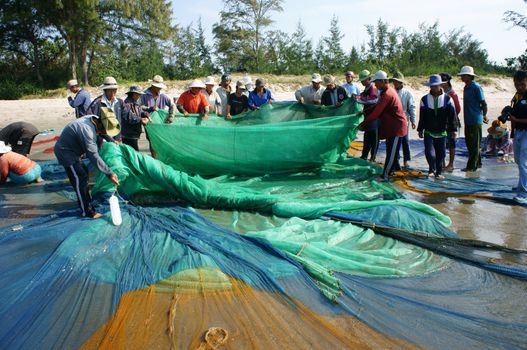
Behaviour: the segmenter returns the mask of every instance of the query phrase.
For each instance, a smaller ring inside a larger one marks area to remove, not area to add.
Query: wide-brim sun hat
[[[323,79],[325,85],[328,85],[335,84],[335,78],[331,75],[325,75]]]
[[[244,82],[239,80],[239,81],[236,82],[236,88],[243,89],[241,90],[246,90],[246,87]]]
[[[196,79],[190,83],[188,87],[191,88],[199,88],[204,89],[205,87],[205,85],[202,80]]]
[[[362,81],[366,80],[371,77],[371,75],[370,71],[366,70],[362,70],[359,74],[358,80],[362,82]]]
[[[463,66],[460,70],[460,72],[456,75],[460,76],[464,75],[477,76],[474,72],[474,71],[473,67],[469,66]]]
[[[311,82],[316,83],[320,83],[322,82],[322,78],[320,74],[316,73],[314,73],[311,78]]]
[[[210,76],[208,76],[205,81],[204,84],[207,85],[216,85],[216,83],[214,77]]]
[[[424,82],[423,85],[428,86],[435,86],[442,85],[443,83],[441,76],[438,74],[434,74],[429,77],[429,81],[428,82]]]
[[[162,89],[167,89],[167,87],[164,83],[164,79],[159,75],[156,75],[152,78],[154,79],[149,80],[150,84],[150,86],[156,87]]]
[[[112,89],[118,89],[118,87],[119,87],[115,78],[110,76],[106,77],[105,76],[103,83],[99,88],[103,90]]]
[[[388,78],[387,73],[381,70],[379,70],[373,75],[371,79],[372,81],[383,80],[388,80]]]
[[[11,151],[12,149],[11,147],[6,145],[4,141],[0,141],[0,154],[3,154]]]
[[[388,80],[393,81],[397,81],[403,84],[407,83],[406,82],[404,79],[404,75],[400,72],[398,71]]]
[[[101,116],[100,118],[99,118],[105,130],[107,135],[111,137],[118,135],[120,132],[120,126],[119,121],[116,119],[118,118]]]
[[[142,87],[138,85],[131,85],[129,89],[126,93],[127,95],[132,93],[136,93],[140,95],[143,95],[144,93]]]

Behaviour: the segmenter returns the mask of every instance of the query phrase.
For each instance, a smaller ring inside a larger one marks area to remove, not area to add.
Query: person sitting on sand
[[[31,147],[34,139],[39,133],[38,129],[32,124],[27,122],[16,122],[9,124],[0,130],[0,140],[11,147],[13,152],[26,156],[30,153]]]
[[[485,140],[485,144],[481,152],[487,155],[501,155],[506,156],[512,153],[512,143],[510,137],[510,133],[507,125],[498,120],[494,120],[491,125],[491,127],[487,129],[488,134]]]
[[[317,73],[313,73],[311,79],[311,85],[302,87],[295,92],[295,97],[297,101],[301,104],[316,104],[321,105],[321,98],[325,88],[321,87],[322,77]]]
[[[0,141],[0,184],[4,184],[8,178],[12,182],[19,184],[25,184],[33,182],[42,182],[41,173],[41,168],[39,164],[22,155],[12,151],[11,147],[7,146],[3,141]]]
[[[113,116],[104,113],[100,116],[96,115],[90,115],[77,119],[65,126],[58,140],[55,145],[54,152],[58,161],[65,169],[69,180],[75,191],[80,209],[82,217],[98,218],[103,215],[96,212],[93,206],[89,190],[89,175],[87,166],[81,160],[81,156],[86,155],[92,164],[108,177],[113,184],[118,185],[118,177],[112,171],[98,154],[97,139],[97,135],[103,135],[109,139],[120,133],[120,127],[117,119]]]

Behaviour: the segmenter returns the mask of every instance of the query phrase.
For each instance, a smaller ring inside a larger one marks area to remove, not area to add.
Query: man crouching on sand
[[[58,161],[65,169],[71,184],[75,190],[81,212],[83,217],[98,218],[103,214],[96,213],[92,203],[89,191],[89,177],[88,170],[85,164],[81,162],[81,157],[84,153],[88,159],[116,185],[118,184],[118,178],[111,170],[98,154],[97,139],[97,135],[107,136],[108,138],[117,135],[120,131],[119,123],[114,116],[109,116],[103,113],[101,116],[89,115],[78,119],[68,124],[63,130],[53,150]]]

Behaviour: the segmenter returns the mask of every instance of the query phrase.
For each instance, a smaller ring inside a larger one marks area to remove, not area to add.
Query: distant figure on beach
[[[360,93],[360,89],[359,85],[353,82],[355,78],[355,74],[351,71],[346,71],[345,76],[346,83],[341,86],[345,88],[348,94],[348,97],[358,96]]]
[[[513,81],[516,89],[516,93],[511,102],[512,106],[512,111],[509,113],[508,118],[511,122],[513,129],[514,140],[513,144],[514,158],[519,170],[519,177],[518,184],[516,188],[516,195],[513,199],[520,204],[527,205],[527,71],[523,70],[519,70],[514,74]]]
[[[222,74],[221,79],[220,85],[216,90],[216,92],[219,96],[221,100],[221,115],[226,115],[227,112],[228,98],[232,91],[230,84],[231,84],[232,79],[230,75],[228,74]]]
[[[208,118],[209,110],[209,103],[207,97],[202,92],[206,87],[204,83],[201,80],[197,79],[191,82],[188,87],[188,90],[182,93],[178,99],[176,105],[178,110],[187,118],[190,114],[199,114],[203,118]]]
[[[141,97],[141,105],[148,107],[148,112],[151,113],[160,109],[168,110],[168,114],[165,120],[165,123],[172,123],[173,119],[174,119],[175,107],[170,98],[165,94],[160,92],[167,89],[167,87],[164,83],[164,79],[159,75],[155,75],[152,80],[150,80],[151,85],[150,86]]]
[[[331,75],[325,75],[323,81],[324,79],[324,84],[326,88],[323,93],[321,99],[321,104],[327,106],[334,106],[339,107],[348,97],[347,91],[343,87],[336,84],[335,77]]]
[[[416,129],[416,108],[413,96],[411,92],[403,86],[405,83],[404,76],[402,73],[398,71],[390,79],[390,81],[393,85],[401,101],[403,108],[405,114],[408,122],[409,128],[411,124],[412,129]],[[407,135],[401,139],[402,145],[404,165],[404,169],[409,167],[409,162],[411,159],[411,155],[409,139],[409,129],[408,127]]]
[[[255,110],[259,109],[263,105],[267,103],[272,104],[273,99],[271,91],[265,86],[267,84],[263,78],[258,78],[255,82],[255,87],[253,91],[250,91],[248,98],[248,105],[251,110]]]
[[[480,153],[482,133],[482,123],[488,123],[487,112],[487,106],[482,88],[475,80],[476,75],[472,66],[463,66],[458,74],[465,85],[463,92],[463,110],[465,129],[465,141],[469,155],[466,167],[460,170],[470,172],[475,171],[482,166]]]
[[[107,116],[111,118],[115,117],[118,121],[120,125],[122,121],[122,116],[124,112],[124,101],[121,99],[116,97],[118,86],[116,79],[110,76],[104,78],[103,84],[99,88],[103,91],[102,95],[93,100],[87,112],[90,115],[95,115],[100,117]],[[115,140],[121,140],[121,135],[119,133],[113,136]]]
[[[121,127],[122,142],[132,147],[137,151],[139,151],[138,143],[142,131],[142,127],[151,121],[148,112],[142,109],[140,102],[140,98],[144,94],[140,85],[131,85],[127,94],[126,92],[127,97],[124,101],[124,112],[122,116]]]
[[[112,171],[98,154],[97,139],[97,135],[104,135],[108,140],[120,133],[120,126],[118,120],[113,116],[106,114],[100,116],[96,115],[90,115],[83,117],[71,122],[65,126],[58,140],[55,145],[54,152],[58,161],[65,169],[69,180],[75,191],[82,217],[98,218],[103,215],[96,212],[92,203],[91,196],[89,190],[89,175],[87,166],[81,160],[81,156],[85,155],[91,163],[109,178],[112,183],[118,186],[118,177]]]
[[[67,89],[75,95],[73,97],[69,95],[67,99],[70,106],[75,109],[76,118],[82,117],[86,114],[89,107],[91,103],[91,96],[87,91],[80,87],[78,82],[75,78],[67,82]]]
[[[0,130],[0,140],[11,147],[12,151],[20,154],[26,156],[30,153],[31,147],[34,139],[39,133],[38,129],[32,124],[27,122],[15,122],[10,124],[9,124]]]
[[[363,113],[365,117],[373,110],[373,106],[378,102],[379,96],[378,90],[371,80],[371,73],[367,70],[362,70],[359,74],[359,80],[365,89],[356,98],[357,102],[364,105],[364,109]],[[363,129],[364,133],[363,138],[363,147],[361,157],[361,159],[368,160],[368,155],[370,154],[369,162],[376,162],[376,156],[379,145],[379,139],[378,130],[380,123],[378,119],[370,123],[363,125]]]
[[[457,130],[457,121],[454,104],[450,96],[441,90],[442,80],[440,75],[436,74],[430,76],[428,82],[423,83],[423,85],[430,87],[430,92],[421,98],[420,105],[420,109],[419,122],[417,130],[420,138],[424,138],[425,154],[429,166],[428,177],[435,176],[436,179],[445,179],[442,174],[443,166],[446,150],[446,141],[448,133]]]
[[[295,97],[297,101],[301,104],[316,104],[321,105],[321,98],[325,88],[321,87],[322,77],[317,73],[313,73],[311,79],[311,85],[305,86],[299,89],[295,93]]]
[[[387,75],[384,71],[378,71],[372,78],[377,89],[381,92],[379,100],[374,106],[372,111],[367,114],[364,121],[359,126],[360,131],[370,123],[376,120],[380,120],[379,135],[379,139],[386,139],[386,158],[382,175],[383,180],[388,180],[392,172],[396,170],[400,170],[399,159],[399,151],[402,137],[406,136],[408,128],[408,123],[400,100],[394,88],[389,83]]]
[[[457,128],[456,132],[449,132],[447,138],[447,148],[449,151],[449,161],[444,170],[451,173],[454,169],[454,165],[456,148],[456,139],[461,127],[461,122],[459,116],[461,111],[461,107],[459,102],[459,98],[457,94],[454,90],[452,86],[451,81],[452,77],[447,73],[440,73],[443,82],[442,87],[445,93],[449,95],[454,103],[456,114]]]
[[[229,120],[234,116],[247,111],[248,109],[248,97],[244,93],[246,89],[244,81],[237,81],[236,88],[235,92],[230,94],[228,99],[226,119]]]
[[[215,114],[219,116],[223,115],[222,99],[217,91],[221,88],[214,90],[216,83],[213,76],[208,76],[204,83],[206,88],[202,92],[207,99],[209,106],[209,113]]]
[[[22,155],[12,151],[11,147],[7,146],[3,141],[0,141],[0,184],[4,184],[8,180],[17,184],[25,184],[33,182],[42,182],[41,173],[41,168],[39,164]]]

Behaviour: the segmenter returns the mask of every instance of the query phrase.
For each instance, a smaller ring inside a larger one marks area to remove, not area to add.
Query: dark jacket
[[[452,98],[447,94],[443,93],[438,96],[438,103],[437,110],[434,110],[434,97],[430,94],[423,96],[420,103],[420,116],[417,131],[420,132],[426,131],[436,133],[449,132],[453,132],[457,131],[457,121],[455,107]]]
[[[341,103],[346,99],[348,98],[347,91],[342,87],[337,85],[333,90],[326,88],[321,97],[321,104],[327,106],[332,106],[338,104],[336,103]]]
[[[127,97],[124,101],[124,110],[122,114],[121,127],[121,134],[123,138],[134,139],[139,139],[142,131],[141,117],[148,117],[148,113],[142,110],[140,100],[136,102],[130,97]]]

